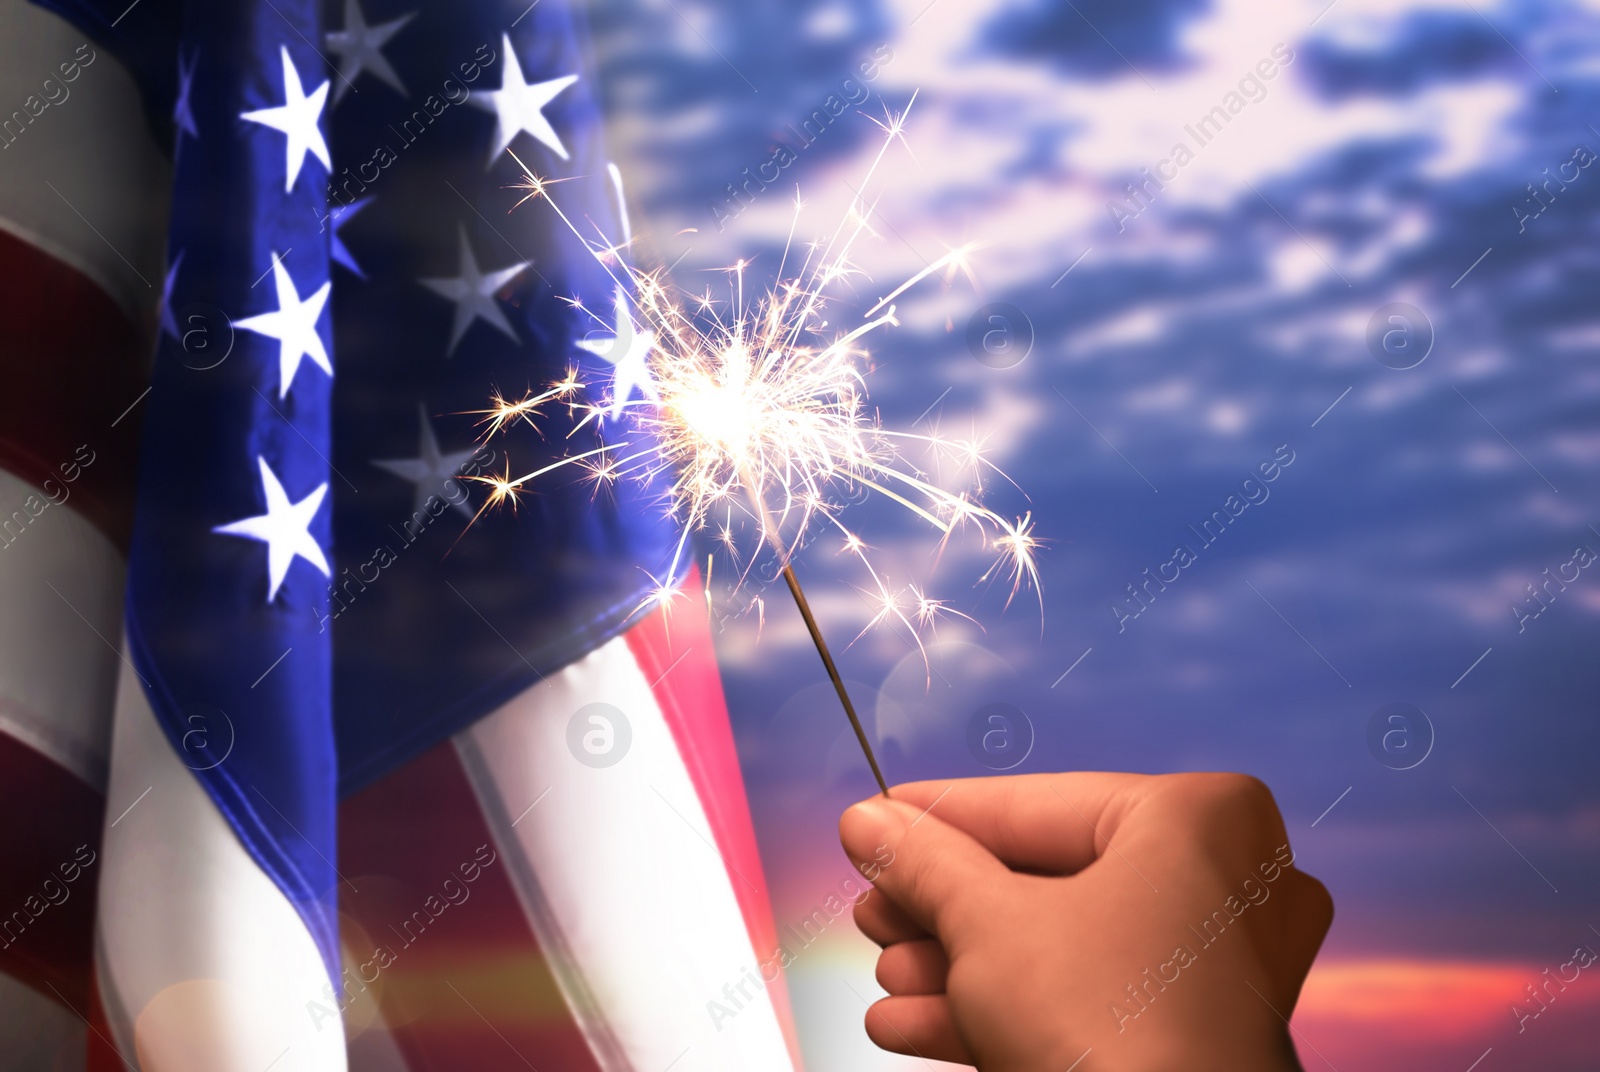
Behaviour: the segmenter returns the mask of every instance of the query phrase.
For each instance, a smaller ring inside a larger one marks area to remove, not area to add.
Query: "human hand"
[[[1120,1072],[1299,1070],[1286,1022],[1332,918],[1332,900],[1320,882],[1296,869],[1280,814],[1266,785],[1242,774],[1067,773],[907,783],[849,808],[839,822],[843,847],[883,896],[868,896],[854,908],[859,929],[882,947],[876,977],[890,995],[873,1005],[865,1018],[869,1037],[885,1050],[977,1066],[984,1072]]]

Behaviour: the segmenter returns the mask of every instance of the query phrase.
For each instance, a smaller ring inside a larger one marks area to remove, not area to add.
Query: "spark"
[[[644,600],[644,605],[650,609],[667,607],[677,599],[688,597],[680,585],[667,582],[651,576],[652,585]]]
[[[529,474],[475,477],[490,487],[488,506],[515,502],[531,481],[565,465],[582,465],[597,485],[631,477],[660,482],[667,511],[680,525],[681,538],[668,577],[676,575],[694,531],[708,530],[737,566],[735,512],[784,565],[815,525],[833,526],[872,581],[873,625],[895,620],[917,634],[948,615],[971,619],[914,586],[892,590],[872,563],[869,546],[840,519],[845,503],[868,491],[905,507],[941,533],[940,550],[960,527],[976,526],[994,559],[979,583],[1002,577],[1010,587],[1007,606],[1023,588],[1039,589],[1032,513],[1009,519],[979,502],[986,473],[1005,475],[986,458],[981,438],[965,440],[884,429],[868,406],[864,377],[872,359],[864,340],[876,330],[897,325],[895,300],[934,276],[972,278],[973,242],[954,247],[875,302],[858,323],[834,326],[827,317],[833,289],[866,274],[851,258],[857,240],[873,232],[877,204],[856,193],[831,237],[796,244],[795,231],[804,205],[798,196],[776,283],[746,294],[752,263],[744,258],[722,268],[728,293],[680,297],[661,269],[637,270],[621,254],[631,244],[582,235],[550,189],[558,181],[540,177],[513,153],[525,176],[516,186],[544,202],[585,246],[623,292],[631,293],[635,316],[653,340],[646,364],[658,398],[624,400],[621,406],[647,445],[630,452],[622,441],[558,459]],[[576,369],[561,380],[517,399],[496,396],[481,414],[485,440],[520,422],[538,428],[541,415],[558,407],[575,420],[567,436],[592,423],[604,439],[613,400],[590,396]],[[903,139],[907,110],[880,123],[886,137],[862,184],[865,190],[892,142]],[[947,462],[965,473],[969,487],[948,488],[907,457],[914,449],[937,473]],[[668,605],[670,587],[654,579],[641,609]],[[785,278],[792,253],[799,266]]]
[[[507,424],[520,420],[538,429],[532,418],[544,404],[552,400],[570,397],[585,389],[586,385],[578,380],[577,371],[569,368],[565,377],[542,392],[530,393],[519,399],[509,400],[497,391],[491,396],[489,409],[468,412],[482,417],[478,424],[488,426],[484,436],[485,440],[503,431]]]
[[[545,178],[536,176],[512,153],[513,158],[523,167],[525,178],[517,183],[512,188],[529,191],[507,211],[514,211],[529,199],[548,198],[548,187],[564,182],[572,181],[580,176],[570,176],[563,178]]]

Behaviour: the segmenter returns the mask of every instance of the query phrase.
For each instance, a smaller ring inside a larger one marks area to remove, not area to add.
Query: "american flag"
[[[645,592],[674,574],[675,532],[649,484],[552,480],[517,508],[480,512],[486,492],[469,478],[638,433],[624,425],[533,429],[481,443],[472,410],[577,370],[596,399],[650,392],[625,300],[596,255],[629,256],[621,184],[603,149],[598,87],[582,17],[560,1],[450,4],[417,0],[140,0],[0,2],[0,111],[16,105],[0,139],[0,262],[5,263],[8,389],[1,403],[0,502],[6,504],[0,609],[0,798],[38,821],[4,835],[0,1020],[18,1024],[19,1068],[390,1069],[768,1069],[796,1065],[782,979],[748,983],[777,944],[707,626],[699,615],[638,615]],[[510,149],[561,186],[564,207],[594,235],[586,243],[519,201]],[[745,995],[732,1021],[706,1014],[732,983]]]

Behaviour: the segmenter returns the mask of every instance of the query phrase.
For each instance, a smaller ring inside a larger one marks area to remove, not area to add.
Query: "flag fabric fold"
[[[53,514],[77,534],[72,545],[12,539],[55,592],[22,583],[7,561],[0,585],[61,630],[77,620],[88,676],[0,655],[0,759],[35,765],[84,818],[61,837],[83,844],[92,892],[56,915],[57,945],[39,939],[32,959],[0,949],[0,969],[25,988],[0,1001],[25,1009],[42,982],[65,1019],[52,1060],[79,1046],[89,1067],[421,1071],[536,1066],[785,1069],[798,1066],[781,979],[771,981],[733,1025],[712,1020],[706,1005],[757,963],[774,938],[758,853],[705,622],[670,627],[645,597],[662,585],[693,584],[658,487],[645,478],[599,484],[573,467],[488,510],[479,476],[516,475],[587,450],[647,447],[620,404],[653,395],[616,258],[631,256],[621,184],[603,145],[599,86],[583,19],[571,5],[340,0],[0,0],[0,15],[76,94],[4,128],[3,152],[34,152],[0,181],[0,263],[22,264],[51,298],[54,320],[35,317],[34,347],[73,342],[52,373],[0,401],[0,492],[11,498],[99,463],[69,507]],[[561,409],[484,442],[476,410],[571,375],[589,401],[609,403],[602,422]],[[523,164],[555,180],[576,235],[537,200],[521,206]],[[618,711],[626,735],[613,763],[594,763],[595,712]],[[22,413],[11,397],[27,397],[53,418]]]
[[[322,24],[314,3],[188,5],[179,40],[198,49],[207,83],[188,100],[201,137],[179,130],[166,261],[170,278],[145,412],[135,522],[129,562],[127,648],[157,724],[257,864],[295,907],[331,971],[338,965],[334,877],[335,838],[331,644],[311,614],[330,569],[331,513],[323,507],[330,480],[332,369],[328,359],[329,250],[316,231],[326,202],[325,185],[306,157],[328,158],[319,120],[329,84],[311,40]]]

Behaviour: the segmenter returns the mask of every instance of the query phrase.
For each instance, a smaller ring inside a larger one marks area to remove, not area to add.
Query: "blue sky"
[[[1008,702],[1027,715],[1037,741],[1019,769],[1247,770],[1273,785],[1308,869],[1328,882],[1339,908],[1327,958],[1542,965],[1590,934],[1600,873],[1599,568],[1570,565],[1580,544],[1600,554],[1596,347],[1600,342],[1600,166],[1600,56],[1600,24],[1582,4],[1144,2],[663,5],[608,3],[596,15],[612,140],[651,252],[691,291],[741,255],[770,274],[790,222],[795,183],[807,203],[802,236],[832,228],[882,140],[875,118],[917,99],[905,134],[877,178],[879,236],[858,257],[870,278],[839,294],[841,322],[955,244],[976,240],[978,282],[928,283],[901,302],[902,326],[876,337],[868,386],[886,425],[986,436],[994,459],[1027,494],[997,485],[990,504],[1037,518],[1045,608],[975,585],[982,549],[958,545],[935,561],[935,536],[905,514],[868,502],[849,517],[888,561],[982,623],[949,622],[929,639],[931,675],[904,634],[871,633],[840,657],[894,779],[985,774],[965,743],[968,720],[987,703]],[[718,638],[781,924],[832,885],[834,816],[871,785],[791,607],[774,597],[758,640],[753,618],[732,622]],[[892,54],[865,86],[871,91],[720,231],[712,207],[727,184],[763,160],[881,44]],[[803,1032],[815,1054],[843,1054],[839,978],[871,988],[868,952],[845,939],[795,979]],[[1470,1060],[1491,1044],[1509,1067],[1589,1068],[1555,1030],[1518,1037],[1500,1007],[1452,1045]],[[837,649],[871,614],[825,539],[798,566]],[[1008,302],[1026,314],[1037,340],[1023,363],[1001,370],[977,362],[966,344],[967,321],[984,302]],[[1433,751],[1412,770],[1390,770],[1368,750],[1368,720],[1394,701],[1417,706],[1433,725]],[[1434,337],[1426,360],[1407,370],[1379,362],[1366,341],[1373,314],[1393,302],[1421,309]],[[1211,547],[1189,533],[1284,444],[1295,458]],[[1120,622],[1110,607],[1184,542],[1197,556],[1137,619]],[[1535,619],[1512,613],[1547,569],[1571,577]],[[1232,92],[1247,100],[1204,145],[1189,129]],[[1125,188],[1157,168],[1173,177],[1138,205]]]

